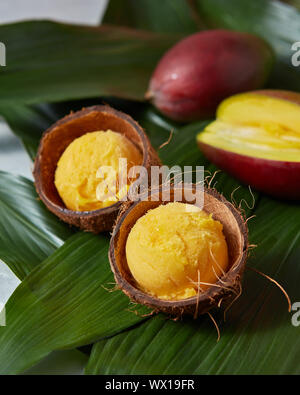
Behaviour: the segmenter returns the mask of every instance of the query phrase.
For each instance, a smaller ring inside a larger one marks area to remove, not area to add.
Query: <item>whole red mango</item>
[[[264,84],[270,72],[273,61],[273,53],[270,47],[259,37],[249,34],[224,30],[209,30],[194,34],[182,40],[169,50],[161,59],[152,76],[146,98],[151,99],[154,105],[164,114],[170,118],[179,121],[188,121],[206,118],[214,114],[218,104],[225,98],[239,92],[257,89]]]

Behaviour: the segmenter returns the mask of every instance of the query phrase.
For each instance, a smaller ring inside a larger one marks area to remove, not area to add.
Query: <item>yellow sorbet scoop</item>
[[[118,189],[117,181],[120,170],[119,165],[119,159],[127,159],[127,170],[129,171],[131,167],[142,163],[142,154],[134,144],[121,134],[110,130],[106,131],[97,131],[85,134],[75,140],[66,148],[58,162],[55,177],[55,185],[60,196],[68,209],[76,211],[88,211],[100,209],[111,205],[115,203],[127,193],[128,184],[122,189]],[[110,166],[110,171],[101,171],[105,166]],[[102,199],[102,196],[110,195],[109,191],[112,191],[111,196]]]
[[[228,257],[227,244],[222,231],[223,227],[221,223],[215,220],[208,214],[196,206],[177,202],[172,202],[150,210],[136,222],[129,234],[126,245],[126,257],[129,268],[140,289],[151,295],[164,300],[179,300],[195,296],[199,292],[206,289],[211,285],[228,270]]]

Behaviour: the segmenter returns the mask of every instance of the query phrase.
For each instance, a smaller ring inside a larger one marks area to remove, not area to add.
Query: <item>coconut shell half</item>
[[[153,165],[160,165],[160,161],[147,136],[141,126],[128,115],[122,112],[116,110],[106,105],[101,105],[85,108],[80,111],[72,113],[58,121],[47,130],[46,130],[41,139],[33,171],[37,193],[48,209],[64,221],[79,228],[96,233],[113,230],[112,229],[122,203],[118,202],[108,207],[92,211],[74,211],[67,209],[59,195],[54,182],[57,165],[58,161],[65,150],[72,141],[87,133],[99,130],[106,130],[110,129],[122,134],[138,147],[143,156],[142,166],[148,169]]]
[[[151,193],[152,196],[158,197],[157,201],[145,201],[142,199],[136,202],[130,204],[124,212],[120,214],[113,232],[110,244],[109,255],[110,264],[116,281],[118,285],[128,297],[135,302],[146,305],[156,311],[160,311],[173,316],[180,316],[184,314],[190,314],[195,317],[199,315],[208,312],[211,308],[222,305],[224,301],[228,302],[241,293],[241,281],[246,262],[248,246],[248,233],[246,224],[244,219],[240,213],[234,206],[215,190],[204,188],[204,204],[202,209],[208,213],[212,213],[214,219],[220,221],[223,225],[223,230],[228,247],[230,267],[226,274],[208,289],[194,297],[178,301],[166,300],[162,300],[145,293],[139,289],[128,267],[126,256],[126,242],[130,231],[138,219],[148,211],[162,204],[166,204],[170,201],[174,201],[174,192],[177,188],[190,189],[195,192],[197,187],[193,184],[182,184],[175,187],[171,186],[170,200],[164,202],[162,194],[162,187]],[[193,204],[193,203],[182,198],[182,202]]]

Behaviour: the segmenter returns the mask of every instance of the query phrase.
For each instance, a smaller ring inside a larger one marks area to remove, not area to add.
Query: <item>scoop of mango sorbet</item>
[[[176,202],[172,202],[150,210],[136,222],[129,234],[126,245],[126,256],[129,268],[140,289],[147,293],[160,299],[169,300],[179,300],[195,296],[199,292],[204,291],[228,270],[228,255],[227,244],[223,232],[223,225],[218,221],[214,220],[212,216],[193,205]]]
[[[58,162],[55,177],[55,185],[60,196],[68,209],[76,211],[88,211],[100,209],[114,204],[126,194],[128,189],[128,185],[118,190],[118,186],[116,182],[119,172],[119,159],[126,158],[128,172],[131,167],[142,163],[142,154],[134,144],[121,134],[110,130],[105,131],[98,131],[87,133],[76,139],[69,145],[63,153]],[[101,199],[101,194],[105,195],[109,195],[109,190],[117,192],[108,198]],[[100,173],[103,166],[110,166],[112,171]]]

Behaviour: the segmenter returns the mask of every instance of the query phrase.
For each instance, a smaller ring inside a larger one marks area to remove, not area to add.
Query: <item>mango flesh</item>
[[[226,241],[222,231],[223,227],[221,223],[215,220],[208,214],[195,206],[183,203],[173,202],[150,210],[136,222],[129,234],[126,245],[126,255],[128,266],[140,289],[149,294],[163,300],[179,300],[191,297],[204,290],[217,281],[228,269],[228,254]]]
[[[131,167],[142,163],[142,154],[133,143],[121,134],[110,130],[105,131],[98,131],[87,133],[76,139],[69,145],[63,153],[58,162],[55,177],[55,185],[60,196],[68,209],[75,211],[90,211],[100,209],[112,205],[127,194],[128,185],[124,181],[124,186],[118,188],[119,171],[123,170],[119,168],[119,159],[123,158],[127,159],[128,172]],[[101,171],[102,166],[111,166],[111,171]]]
[[[194,34],[182,40],[167,52],[160,61],[153,74],[146,97],[151,98],[155,106],[164,114],[177,121],[188,121],[206,118],[214,114],[218,104],[225,98],[237,93],[260,88],[266,81],[273,63],[273,52],[264,41],[257,37],[249,34],[224,30],[210,30]]]
[[[291,199],[300,199],[300,95],[293,92],[265,90],[236,95],[225,100],[221,103],[217,111],[217,119],[206,127],[204,131],[198,135],[197,139],[200,147],[208,159],[243,182],[276,197]]]
[[[217,120],[206,127],[203,133],[199,134],[199,141],[223,149],[233,152],[254,157],[275,160],[300,162],[300,108],[297,104],[280,99],[252,93],[237,95],[226,100],[220,105],[217,114]]]

